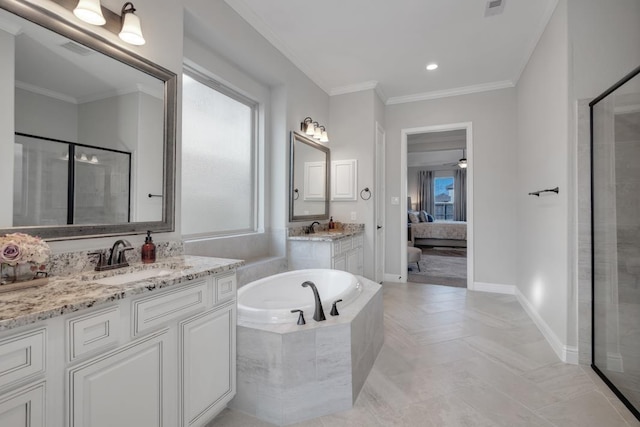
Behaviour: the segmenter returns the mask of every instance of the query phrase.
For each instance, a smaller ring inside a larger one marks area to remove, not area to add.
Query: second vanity
[[[323,231],[305,234],[302,227],[289,230],[289,235],[287,239],[288,253],[288,265],[290,270],[294,270],[314,268],[327,268],[345,271],[358,275],[363,275],[363,264],[364,224],[345,224],[344,228],[339,231]]]
[[[236,269],[243,261],[191,256],[178,256],[160,260],[155,264],[103,273],[89,272],[54,278],[44,287],[0,294],[0,425],[8,427],[27,426],[78,427],[137,426],[203,426],[222,410],[235,393],[236,333]]]

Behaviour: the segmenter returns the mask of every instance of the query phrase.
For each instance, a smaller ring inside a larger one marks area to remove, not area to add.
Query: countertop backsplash
[[[47,266],[47,271],[50,276],[64,276],[76,274],[81,272],[94,270],[97,262],[97,256],[88,254],[92,252],[103,251],[109,256],[109,248],[99,248],[100,249],[55,254],[51,254]],[[169,241],[167,242],[156,242],[156,258],[158,261],[164,258],[167,258],[184,255],[184,245],[182,241]],[[126,255],[127,261],[131,264],[141,262],[141,247],[134,247],[134,249],[127,252]]]

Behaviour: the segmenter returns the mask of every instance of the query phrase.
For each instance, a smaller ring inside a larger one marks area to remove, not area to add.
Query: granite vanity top
[[[186,255],[160,259],[156,263],[150,264],[137,263],[125,268],[101,272],[90,271],[68,276],[51,277],[48,283],[42,287],[19,290],[0,294],[0,331],[11,329],[69,313],[152,291],[186,283],[198,278],[232,270],[244,264],[242,260],[192,256]],[[171,273],[156,277],[148,278],[116,285],[105,285],[94,282],[103,278],[148,269],[170,269]]]
[[[344,238],[363,233],[364,231],[364,224],[344,224],[344,228],[337,230],[330,230],[324,229],[313,233],[305,234],[300,228],[290,229],[289,232],[288,240],[305,241],[335,241]]]

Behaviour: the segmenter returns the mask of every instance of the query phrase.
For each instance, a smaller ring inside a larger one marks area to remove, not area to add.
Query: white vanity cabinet
[[[363,275],[363,233],[357,233],[357,234],[345,236],[338,236],[324,239],[315,237],[312,235],[288,239],[288,263],[291,270],[322,268],[327,268],[345,271],[358,275]]]
[[[236,391],[236,270],[227,270],[218,274],[205,276],[89,309],[72,313],[0,333],[0,427],[45,427],[64,427],[95,427],[134,426],[139,427],[204,426],[232,399]]]

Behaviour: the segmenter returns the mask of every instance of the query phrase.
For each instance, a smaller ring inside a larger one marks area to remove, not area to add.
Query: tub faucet
[[[302,287],[311,287],[314,294],[315,302],[315,309],[313,319],[317,321],[322,321],[326,320],[321,301],[318,291],[314,283],[310,281],[306,281],[302,283]]]
[[[321,224],[317,221],[315,221],[311,223],[311,224],[308,228],[308,233],[315,233],[314,226],[314,225],[318,224],[319,225]]]

